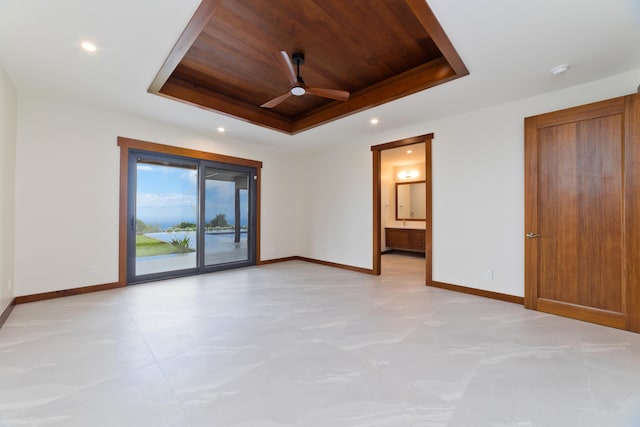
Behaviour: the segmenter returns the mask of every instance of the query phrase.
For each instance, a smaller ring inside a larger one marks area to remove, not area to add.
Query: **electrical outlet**
[[[486,268],[484,272],[484,278],[490,280],[494,279],[493,278],[494,273],[493,269],[489,268]]]
[[[89,271],[89,276],[94,277],[92,276],[96,276],[97,272],[97,269],[95,265],[90,265],[88,269]]]
[[[8,278],[7,285],[7,289],[9,292],[12,291],[13,286],[12,281],[12,279],[10,278]]]

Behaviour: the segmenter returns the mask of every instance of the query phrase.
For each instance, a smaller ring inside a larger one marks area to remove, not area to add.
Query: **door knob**
[[[531,233],[527,233],[526,236],[528,238],[532,238],[541,237],[539,236],[541,235],[537,234],[530,232]]]

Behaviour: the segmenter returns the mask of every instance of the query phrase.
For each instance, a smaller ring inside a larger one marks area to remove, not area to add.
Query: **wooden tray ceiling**
[[[272,129],[294,134],[333,120],[388,102],[468,74],[465,66],[427,4],[424,0],[203,0],[151,85],[149,92],[190,103]],[[306,56],[300,72],[308,86],[351,91],[351,98],[344,103],[309,95],[290,98],[273,109],[260,108],[262,104],[289,91],[290,84],[279,63],[277,55],[281,51],[302,53]]]

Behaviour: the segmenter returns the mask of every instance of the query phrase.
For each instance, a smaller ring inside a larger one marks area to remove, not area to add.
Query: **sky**
[[[184,222],[196,223],[198,202],[197,183],[198,185],[197,169],[144,163],[137,163],[137,182],[136,217],[149,225],[158,225],[164,228]],[[210,222],[218,213],[225,213],[228,223],[233,224],[235,207],[234,197],[235,183],[226,181],[207,180],[205,195],[205,222]],[[247,225],[248,209],[247,191],[241,191],[241,225]]]

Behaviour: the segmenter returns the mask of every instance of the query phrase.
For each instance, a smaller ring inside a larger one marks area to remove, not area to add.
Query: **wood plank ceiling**
[[[426,2],[420,0],[203,0],[151,85],[149,92],[196,105],[291,135],[342,117],[388,102],[468,74],[465,66]],[[262,104],[289,91],[291,85],[278,56],[283,49],[290,55],[296,52],[305,54],[305,60],[299,71],[306,84],[312,87],[345,90],[351,93],[349,100],[344,102],[308,95],[291,97],[273,109],[261,108]]]

